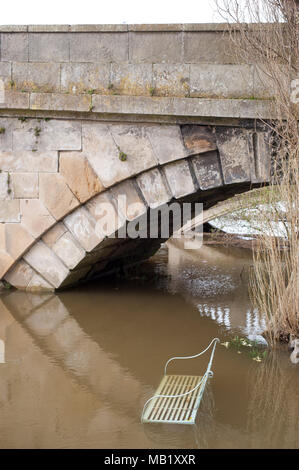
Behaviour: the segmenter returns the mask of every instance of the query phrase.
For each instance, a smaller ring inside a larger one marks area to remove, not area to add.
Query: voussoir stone
[[[39,175],[39,195],[40,199],[45,206],[56,220],[60,219],[80,205],[79,201],[74,195],[67,185],[65,179],[59,174],[43,173]]]
[[[55,223],[55,219],[39,199],[21,199],[20,204],[22,223],[33,237],[37,238],[40,236]]]
[[[42,241],[38,241],[24,256],[25,261],[39,273],[44,278],[49,282],[56,288],[60,286],[69,273],[68,269],[50,248],[45,245]]]
[[[93,196],[101,192],[104,188],[104,187],[89,163],[86,157],[79,152],[61,152],[59,160],[59,169],[61,174],[74,194],[80,202],[85,202]]]

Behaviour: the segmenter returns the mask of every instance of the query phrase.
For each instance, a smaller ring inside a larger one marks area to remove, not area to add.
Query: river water
[[[280,350],[269,353],[261,362],[254,361],[245,347],[239,354],[236,348],[217,345],[213,366],[214,376],[205,392],[199,412],[196,426],[140,424],[140,416],[144,403],[153,394],[161,379],[165,362],[171,356],[195,354],[205,348],[213,337],[219,337],[223,344],[238,335],[260,341],[263,324],[251,306],[247,291],[248,273],[251,263],[250,252],[244,249],[212,246],[205,246],[199,250],[183,250],[178,241],[172,241],[140,269],[132,270],[128,276],[95,282],[58,294],[36,294],[13,291],[0,296],[0,336],[5,346],[5,362],[0,364],[0,448],[259,448],[299,448],[299,369],[289,361],[289,350]],[[208,355],[195,359],[172,363],[170,373],[201,375],[207,365]]]

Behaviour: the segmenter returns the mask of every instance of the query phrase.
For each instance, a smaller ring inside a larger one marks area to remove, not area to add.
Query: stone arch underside
[[[217,203],[268,181],[270,170],[270,156],[267,132],[248,128],[225,126],[146,124],[129,124],[55,120],[39,122],[39,136],[32,137],[36,122],[20,122],[14,132],[14,139],[19,148],[14,154],[18,156],[19,150],[25,152],[24,158],[34,159],[39,166],[36,170],[39,187],[33,198],[19,197],[20,216],[17,222],[1,223],[4,252],[10,260],[2,271],[2,278],[18,289],[29,290],[52,290],[61,289],[108,273],[147,258],[156,252],[164,238],[123,239],[100,236],[96,228],[99,217],[99,206],[105,202],[115,212],[118,195],[126,195],[128,204],[139,204],[134,214],[125,214],[126,221],[132,221],[173,202],[202,202],[206,210]],[[56,167],[46,172],[43,167],[46,158],[53,165],[50,158],[57,159]],[[13,176],[26,175],[26,171],[18,173],[21,163],[14,163]],[[9,199],[16,198],[17,194],[15,185]],[[55,143],[60,140],[54,151]]]

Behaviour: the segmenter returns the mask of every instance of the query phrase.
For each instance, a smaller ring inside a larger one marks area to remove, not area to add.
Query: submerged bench
[[[164,375],[155,393],[144,405],[141,417],[142,423],[165,423],[188,424],[195,424],[196,415],[203,395],[206,384],[209,378],[213,376],[211,369],[215,350],[217,342],[221,342],[218,338],[214,338],[206,349],[199,353],[193,356],[178,357],[174,357],[168,360],[164,369]],[[198,357],[206,352],[213,344],[208,366],[203,376],[183,375],[166,375],[167,367],[171,361],[179,359],[190,359]]]

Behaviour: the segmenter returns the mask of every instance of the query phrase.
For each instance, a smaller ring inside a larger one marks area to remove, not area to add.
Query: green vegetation
[[[4,134],[5,133],[5,129],[6,128],[2,127],[0,129],[0,134]]]
[[[247,338],[236,336],[232,340],[222,343],[221,344],[228,349],[229,348],[235,349],[239,355],[240,354],[245,353],[255,361],[260,362],[267,357],[267,351],[264,346],[259,345],[256,341],[252,341]]]

